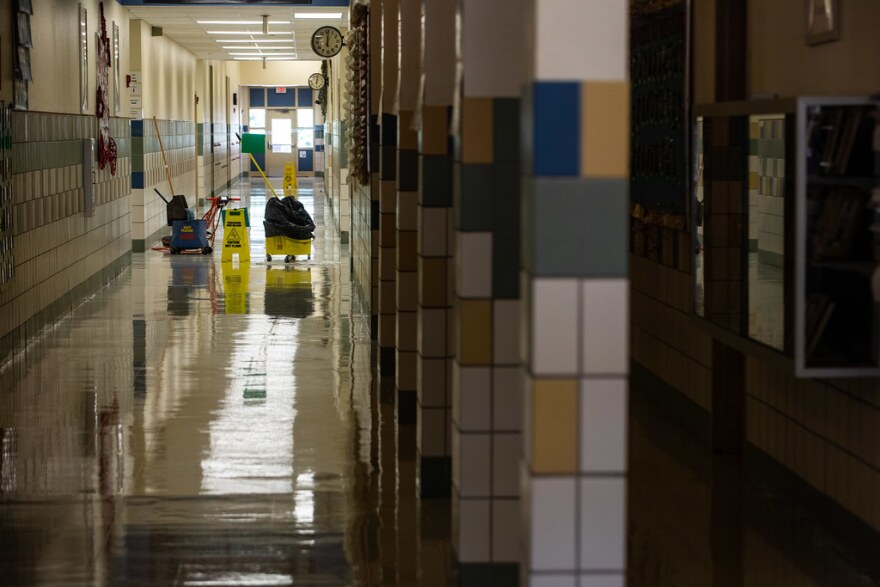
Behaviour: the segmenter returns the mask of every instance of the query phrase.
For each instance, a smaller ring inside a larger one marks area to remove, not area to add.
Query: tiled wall
[[[527,79],[519,62],[511,59],[504,38],[523,38],[526,25],[525,1],[519,0],[465,0],[459,5],[459,65],[463,73],[459,87],[453,188],[455,235],[454,287],[455,352],[452,386],[453,503],[453,546],[459,565],[459,585],[518,585],[521,548],[520,464],[523,452],[523,371],[520,359],[521,172],[520,92]],[[506,15],[502,27],[492,24],[498,13]]]
[[[131,177],[132,199],[132,251],[142,252],[150,247],[167,229],[166,203],[153,191],[157,188],[167,199],[171,191],[168,182],[159,137],[153,120],[131,120],[132,152],[132,172]],[[195,207],[196,147],[195,127],[192,122],[162,120],[157,122],[175,192],[186,196],[189,207]]]
[[[534,39],[534,82],[527,85],[522,109],[526,162],[523,196],[523,268],[522,281],[526,411],[522,496],[525,514],[526,558],[524,571],[531,585],[567,584],[621,586],[626,583],[626,444],[629,352],[628,327],[627,229],[629,153],[629,110],[627,5],[609,0],[587,4],[574,0],[531,4],[530,38]],[[567,50],[570,38],[580,39],[579,51]]]
[[[240,125],[235,124],[213,123],[213,153],[212,144],[211,123],[202,122],[195,125],[196,133],[198,180],[198,189],[200,202],[219,193],[234,183],[249,167],[249,160],[245,154],[243,159],[240,147],[240,142],[236,135],[243,133]]]
[[[347,136],[347,123],[342,120],[331,120],[326,123],[325,128],[326,167],[325,172],[325,186],[330,204],[337,219],[342,243],[346,244],[350,241],[351,227],[351,194],[348,173],[348,162],[346,146]]]
[[[396,218],[397,202],[397,146],[398,120],[396,106],[397,89],[399,76],[399,17],[397,0],[385,0],[376,4],[375,9],[381,8],[381,70],[376,71],[381,77],[381,115],[375,120],[380,126],[375,130],[379,140],[378,166],[379,180],[379,327],[378,335],[380,376],[393,378],[395,371],[397,319],[396,314],[396,302],[397,222]]]
[[[740,164],[748,154],[748,118],[717,116],[705,118],[703,123],[704,159],[704,189],[707,215],[705,244],[706,290],[706,315],[712,322],[739,333],[742,329],[745,308],[743,298],[742,252],[744,235],[744,224],[747,220],[743,206],[744,189],[748,182],[747,169]]]
[[[414,125],[421,78],[421,2],[417,0],[399,0],[400,54],[398,96],[397,176],[396,243],[397,254],[396,271],[397,294],[396,299],[397,324],[395,365],[399,422],[404,423],[417,422],[418,318],[418,186],[419,182],[418,133]]]
[[[100,171],[95,162],[94,215],[86,217],[83,212],[83,139],[96,137],[95,117],[31,112],[14,112],[13,117],[13,221],[15,264],[15,277],[0,288],[0,363],[23,349],[26,343],[73,308],[81,296],[95,290],[126,266],[131,245],[130,224],[131,141],[127,119],[111,119],[110,132],[117,145],[118,161],[116,175],[111,175],[109,166]]]
[[[785,122],[785,115],[752,117],[749,122],[749,203],[750,223],[749,228],[750,250],[757,250],[763,261],[782,267],[784,251]]]
[[[441,0],[429,0],[423,3],[423,41],[422,68],[424,93],[419,138],[418,254],[417,387],[417,442],[420,482],[420,495],[424,498],[449,496],[451,491],[451,391],[452,359],[454,352],[452,308],[454,280],[452,261],[453,233],[453,148],[449,132],[451,124],[455,65],[455,5]]]

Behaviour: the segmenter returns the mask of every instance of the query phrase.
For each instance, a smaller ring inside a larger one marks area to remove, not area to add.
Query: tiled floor
[[[131,269],[76,310],[0,374],[0,584],[259,585],[448,584],[448,501],[416,505],[415,485],[414,428],[395,427],[393,408],[372,386],[369,322],[351,288],[348,259],[327,226],[333,221],[319,184],[304,180],[299,195],[319,225],[311,259],[286,266],[280,258],[266,264],[261,223],[266,191],[256,182],[242,194],[251,211],[252,263],[220,263],[220,245],[211,257],[150,252],[135,256]]]
[[[0,585],[450,585],[449,501],[416,499],[415,427],[395,425],[394,385],[374,379],[371,366],[377,363],[365,315],[350,282],[350,260],[329,228],[333,220],[318,183],[302,181],[300,196],[319,226],[311,260],[265,263],[260,227],[266,192],[258,182],[242,191],[252,215],[252,263],[221,264],[220,254],[167,256],[156,251],[134,256],[133,267],[52,329],[21,358],[0,370]],[[634,587],[869,586],[880,574],[851,557],[843,544],[790,505],[792,495],[756,482],[747,461],[711,459],[701,435],[689,432],[682,413],[647,398],[659,397],[646,381],[634,377],[631,407],[629,523],[629,586]]]

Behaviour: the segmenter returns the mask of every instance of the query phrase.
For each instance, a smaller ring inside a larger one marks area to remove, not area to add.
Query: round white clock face
[[[317,29],[312,35],[311,44],[313,51],[320,56],[326,58],[330,58],[336,55],[340,52],[343,45],[343,38],[341,32],[333,26],[324,26]]]
[[[323,75],[319,73],[315,73],[310,76],[308,80],[308,84],[310,88],[315,90],[319,90],[323,88],[325,84],[325,79]]]

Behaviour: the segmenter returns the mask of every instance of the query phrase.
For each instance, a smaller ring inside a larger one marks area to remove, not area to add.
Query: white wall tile
[[[589,279],[583,281],[582,316],[583,372],[601,374],[628,374],[629,351],[628,346],[629,325],[628,306],[629,288],[627,279]]]
[[[496,500],[492,501],[493,514],[492,521],[492,561],[497,562],[519,562],[521,554],[521,505],[519,500]],[[518,471],[516,477],[518,478]]]
[[[627,383],[625,379],[585,379],[581,381],[581,447],[580,454],[582,471],[607,471],[622,472],[626,470],[628,413],[627,392]]]
[[[576,579],[575,575],[563,575],[534,575],[529,578],[528,586],[532,587],[576,587]]]
[[[625,568],[626,538],[626,481],[622,478],[585,478],[581,480],[580,563],[582,569],[601,569],[605,570]]]
[[[489,560],[490,550],[490,499],[461,499],[458,503],[458,561],[463,562],[485,562]]]
[[[491,380],[491,367],[462,367],[456,363],[453,368],[453,415],[460,428],[465,431],[487,431],[491,429],[492,389]]]
[[[521,366],[515,367],[498,367],[493,370],[493,405],[492,412],[494,421],[493,425],[496,430],[518,431],[522,429],[524,405],[523,400],[524,378]]]
[[[490,435],[486,434],[455,433],[459,452],[457,462],[453,462],[453,467],[458,469],[458,490],[462,496],[471,497],[488,497],[490,493],[491,460],[490,443]]]
[[[499,364],[519,364],[520,315],[520,300],[494,300],[493,305],[493,343],[494,363]]]
[[[507,497],[519,495],[519,468],[522,455],[522,438],[520,434],[505,434],[493,434],[493,441],[492,470],[493,479],[492,494],[496,496],[503,496]]]
[[[585,574],[580,576],[580,587],[625,587],[626,583],[625,576],[622,572],[621,574],[609,575],[599,575]]]
[[[530,568],[540,571],[545,570],[573,570],[575,566],[575,539],[576,529],[575,502],[576,480],[572,478],[551,478],[533,477],[530,482],[531,504]]]
[[[628,3],[617,0],[536,0],[536,80],[622,80],[627,78],[628,40]]]
[[[492,294],[492,233],[471,233],[459,232],[455,265],[457,272],[457,293],[463,298],[489,298]]]
[[[520,39],[525,35],[526,19],[526,0],[464,0],[463,8],[462,58],[464,62],[464,96],[469,97],[519,97],[522,86],[526,80],[525,55],[523,51],[511,51],[510,39]]]
[[[578,334],[577,329],[578,281],[571,279],[538,279],[533,282],[532,311],[532,370],[534,374],[567,375],[577,374],[578,369]]]

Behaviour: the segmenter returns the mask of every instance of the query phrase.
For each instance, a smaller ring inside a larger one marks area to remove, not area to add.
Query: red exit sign
[[[284,94],[287,92],[287,88],[285,87],[276,87],[275,90],[276,94]]]

